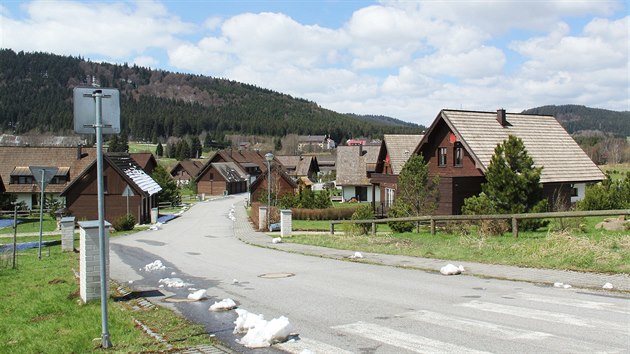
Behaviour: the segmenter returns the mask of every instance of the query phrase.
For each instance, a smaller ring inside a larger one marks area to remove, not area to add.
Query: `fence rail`
[[[512,226],[512,233],[514,237],[518,237],[518,220],[533,219],[544,219],[574,217],[605,216],[630,215],[630,209],[624,209],[620,210],[607,210],[585,211],[554,212],[538,213],[512,214],[476,215],[438,215],[410,217],[362,220],[332,220],[330,226],[330,233],[334,235],[334,225],[347,223],[356,224],[372,224],[372,234],[376,233],[376,224],[380,223],[395,222],[406,222],[429,221],[432,235],[435,235],[436,222],[453,221],[469,221],[492,220],[511,220]]]

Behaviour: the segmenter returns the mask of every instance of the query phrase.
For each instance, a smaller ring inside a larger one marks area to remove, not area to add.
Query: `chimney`
[[[82,157],[82,146],[81,144],[77,144],[77,160],[80,160]]]
[[[498,109],[497,112],[497,120],[501,125],[502,126],[507,126],[506,113],[505,109]]]
[[[363,145],[361,144],[357,145],[359,146],[359,156],[363,156]]]

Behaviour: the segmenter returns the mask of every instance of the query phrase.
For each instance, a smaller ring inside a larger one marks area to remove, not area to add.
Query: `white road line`
[[[423,311],[411,312],[400,315],[401,317],[452,329],[458,331],[494,337],[502,340],[523,342],[535,346],[549,348],[563,348],[566,352],[575,353],[623,353],[624,349],[612,348],[608,348],[603,352],[598,348],[598,344],[588,342],[569,338],[560,337],[550,333],[526,330],[497,324],[476,320],[464,318],[422,310]]]
[[[525,300],[559,305],[563,305],[581,308],[607,311],[625,314],[630,314],[630,301],[628,299],[627,308],[622,308],[610,303],[599,302],[575,299],[567,299],[548,296],[525,293],[517,293],[517,296]]]
[[[274,345],[274,347],[293,354],[300,353],[305,350],[309,351],[316,354],[353,354],[353,352],[342,349],[325,343],[310,339],[306,338],[299,338],[301,339],[291,342],[287,342]]]
[[[456,305],[483,311],[510,315],[529,319],[533,319],[588,328],[606,328],[618,331],[627,335],[628,330],[625,326],[610,322],[586,319],[567,314],[527,308],[476,301],[469,302]]]
[[[489,353],[482,351],[476,350],[469,348],[428,338],[394,330],[386,327],[360,321],[355,323],[332,327],[332,328],[386,344],[418,353],[435,354],[468,353]]]
[[[483,321],[461,318],[443,314],[427,311],[420,311],[403,314],[402,317],[450,328],[455,330],[475,333],[479,333],[507,340],[525,339],[532,340],[540,340],[554,336],[551,334],[542,332],[526,330],[510,327]]]

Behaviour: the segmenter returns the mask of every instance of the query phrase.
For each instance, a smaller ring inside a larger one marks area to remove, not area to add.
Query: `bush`
[[[388,213],[388,217],[390,218],[407,217],[411,215],[411,211],[407,208],[405,204],[401,203],[397,203],[395,202],[389,210]],[[411,232],[414,227],[414,222],[388,222],[388,226],[390,227],[393,232],[398,233]]]
[[[365,220],[374,219],[373,209],[372,211],[371,205],[366,204],[358,207],[352,215],[351,220]],[[368,234],[371,229],[371,223],[362,223],[360,224],[352,224],[356,227],[356,231],[360,234]]]
[[[297,220],[347,220],[351,219],[352,215],[358,208],[335,208],[319,209],[315,209],[293,208],[292,213],[293,218]]]
[[[131,214],[127,214],[119,217],[115,220],[114,221],[112,225],[116,231],[126,231],[133,230],[136,222],[135,217]]]

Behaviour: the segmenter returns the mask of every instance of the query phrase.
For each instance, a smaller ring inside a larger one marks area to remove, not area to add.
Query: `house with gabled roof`
[[[128,153],[104,153],[103,158],[103,178],[105,214],[105,220],[112,222],[118,218],[129,213],[133,215],[138,223],[150,223],[151,209],[158,207],[158,200],[157,195],[162,189],[136,162]],[[74,179],[59,194],[66,199],[66,208],[79,220],[83,219],[92,220],[98,219],[97,165],[95,160]],[[124,195],[127,187],[132,191],[131,196]]]
[[[370,180],[371,174],[375,173],[380,146],[367,146],[357,145],[355,146],[340,146],[337,148],[336,171],[336,185],[342,188],[342,197],[344,201],[355,200],[359,202],[380,202],[380,191],[379,186],[371,184]]]
[[[371,173],[370,182],[379,187],[380,193],[381,207],[376,209],[381,210],[383,214],[386,213],[388,207],[392,205],[395,198],[397,188],[398,176],[406,162],[410,158],[424,135],[390,134],[385,134],[381,144],[374,173]]]
[[[297,181],[303,177],[312,181],[316,181],[319,170],[318,161],[316,156],[301,155],[297,156],[293,155],[285,155],[283,156],[277,156],[277,158],[284,167],[287,174]]]
[[[170,174],[177,183],[178,186],[188,185],[191,181],[195,179],[201,170],[204,166],[204,162],[197,160],[184,160],[179,162],[170,170]]]
[[[270,182],[271,186],[271,192],[276,195],[277,200],[281,198],[286,194],[295,193],[298,188],[298,184],[284,171],[284,167],[280,164],[271,165],[271,174],[267,170],[257,178],[250,186],[251,201],[260,201],[264,193],[266,195]],[[267,180],[271,175],[271,181]]]
[[[153,154],[149,152],[141,152],[137,153],[128,153],[134,160],[142,169],[145,172],[149,175],[151,175],[158,164]]]
[[[62,147],[0,146],[0,179],[3,185],[0,189],[4,189],[6,193],[16,195],[16,203],[22,203],[29,209],[40,205],[40,188],[30,170],[28,166],[56,167],[57,171],[45,190],[45,197],[60,198],[60,194],[70,182],[77,178],[96,157],[96,148],[84,148],[80,145],[76,147]]]
[[[231,162],[212,162],[204,168],[203,173],[199,173],[197,180],[197,191],[199,194],[214,195],[219,195],[241,193],[247,192],[248,175],[238,163],[230,161]]]
[[[425,134],[414,153],[422,154],[427,162],[430,176],[440,176],[439,192],[441,196],[436,214],[460,214],[465,199],[481,193],[481,186],[485,181],[485,173],[493,156],[495,147],[512,135],[522,139],[529,156],[533,159],[535,167],[543,167],[540,178],[544,195],[551,201],[550,206],[556,203],[569,204],[583,198],[587,184],[601,181],[606,177],[553,116],[509,113],[502,109],[492,112],[483,112],[443,109],[437,116]]]

